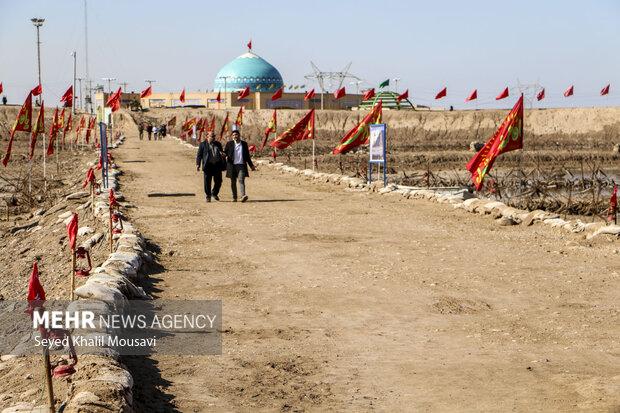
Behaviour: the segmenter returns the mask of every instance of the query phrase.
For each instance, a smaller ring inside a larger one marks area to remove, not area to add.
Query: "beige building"
[[[293,109],[321,109],[321,95],[319,94],[307,101],[304,100],[305,93],[283,93],[282,97],[275,101],[271,100],[273,92],[250,92],[249,96],[240,100],[237,97],[239,92],[221,92],[221,102],[217,101],[218,92],[185,92],[185,104],[179,101],[180,92],[170,93],[154,93],[150,96],[140,100],[143,108],[180,107],[204,107],[210,109],[228,109],[243,106],[247,109],[270,109],[274,108]],[[323,97],[323,109],[349,109],[359,105],[362,99],[362,95],[347,95],[336,101],[333,95],[325,93]]]

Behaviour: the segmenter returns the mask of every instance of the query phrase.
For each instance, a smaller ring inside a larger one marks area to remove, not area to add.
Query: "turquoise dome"
[[[264,59],[252,52],[248,51],[222,67],[216,76],[214,83],[214,91],[230,91],[234,92],[249,86],[252,92],[274,92],[283,85],[283,80],[278,70]],[[226,82],[223,78],[226,77]]]

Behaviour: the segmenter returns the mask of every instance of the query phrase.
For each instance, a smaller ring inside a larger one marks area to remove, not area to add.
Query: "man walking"
[[[237,181],[238,179],[241,193],[241,202],[247,201],[248,197],[246,194],[245,185],[245,178],[249,177],[247,165],[254,171],[255,169],[251,159],[247,143],[241,139],[240,133],[238,129],[234,129],[232,133],[233,140],[227,142],[224,151],[227,162],[227,170],[226,177],[231,178],[231,186],[233,198],[233,202],[237,202]]]
[[[218,196],[222,182],[222,171],[225,166],[221,143],[216,141],[214,132],[210,132],[207,140],[200,143],[198,150],[196,159],[197,171],[202,167],[204,178],[204,189],[206,197],[206,202],[211,202],[212,196],[215,200],[220,201]],[[211,187],[213,180],[213,191]]]

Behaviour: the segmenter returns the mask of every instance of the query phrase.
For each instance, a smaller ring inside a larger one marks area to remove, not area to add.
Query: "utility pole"
[[[78,80],[79,87],[78,85],[79,91],[79,104],[80,110],[84,110],[83,102],[82,89],[82,80],[84,80],[84,78],[76,78],[77,82]]]
[[[121,86],[122,86],[123,93],[126,93],[126,87],[128,84],[128,82],[121,82],[117,83]]]
[[[109,78],[102,78],[103,81],[107,81],[108,85],[108,93],[111,93],[111,82],[118,80],[115,78],[111,78],[107,77]]]
[[[84,36],[85,58],[85,70],[87,85],[87,96],[85,101],[88,105],[88,110],[91,114],[93,113],[92,96],[92,82],[90,81],[89,70],[88,38],[87,1],[88,0],[84,0]]]
[[[145,80],[145,82],[149,84],[149,87],[153,86],[152,85],[152,83],[156,83],[156,80]]]
[[[88,107],[90,114],[94,113],[93,109],[92,98],[91,93],[92,95],[92,86],[93,80],[89,79],[86,79],[85,83],[86,83],[87,92],[86,99],[86,103],[88,103]]]
[[[395,83],[395,92],[398,93],[398,82],[402,79],[398,78],[395,78],[393,79]]]
[[[75,115],[75,106],[76,106],[75,102],[76,98],[75,99],[76,85],[76,51],[72,51],[73,61],[73,86],[72,91],[73,89],[72,106],[72,115]]]
[[[224,83],[225,99],[224,97],[225,103],[225,108],[229,107],[228,106],[227,97],[227,79],[232,76],[223,76],[219,78],[222,79],[224,79]]]
[[[41,85],[41,65],[40,44],[41,44],[40,39],[40,27],[44,24],[45,19],[41,18],[32,18],[31,21],[36,28],[37,36],[37,50],[38,72],[38,84]],[[42,94],[40,94],[37,99],[39,106],[41,105],[42,98]]]

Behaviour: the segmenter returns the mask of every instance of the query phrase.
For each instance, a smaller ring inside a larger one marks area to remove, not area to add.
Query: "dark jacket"
[[[208,148],[208,141],[202,141],[199,146],[196,158],[196,165],[202,167],[203,173],[209,168],[217,167],[216,168],[221,171],[225,168],[225,161],[221,143],[217,141],[213,141],[212,145],[219,149],[220,155],[220,163],[213,164],[211,159],[212,155]]]
[[[229,140],[226,144],[224,151],[226,156],[227,164],[227,170],[226,177],[230,178],[232,177],[236,177],[236,174],[234,170],[234,154],[235,144],[234,140]],[[249,176],[248,170],[247,166],[249,165],[253,170],[254,166],[251,159],[251,158],[247,143],[243,140],[241,140],[243,160],[244,160],[243,167],[242,165],[246,177]]]

